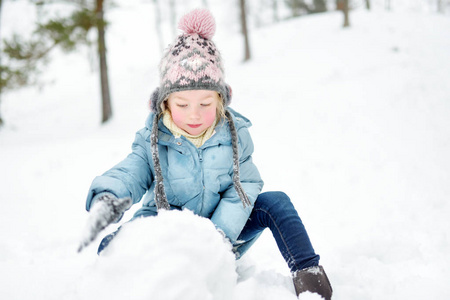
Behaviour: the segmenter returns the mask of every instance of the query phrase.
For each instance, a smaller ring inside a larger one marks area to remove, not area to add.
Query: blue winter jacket
[[[184,137],[177,138],[166,128],[161,119],[158,124],[159,130],[158,142],[160,161],[164,179],[164,185],[167,199],[172,209],[188,209],[201,216],[209,218],[230,240],[234,245],[251,212],[253,205],[263,186],[263,182],[257,169],[252,160],[252,155],[254,148],[248,129],[252,125],[249,120],[228,107],[233,117],[238,135],[239,145],[240,179],[243,187],[247,194],[252,206],[244,209],[242,202],[235,190],[232,179],[233,173],[233,158],[229,125],[226,120],[221,120],[218,124],[212,137],[202,146],[198,148]],[[141,217],[154,216],[157,212],[154,197],[154,169],[150,144],[150,136],[155,115],[151,113],[146,122],[146,127],[137,132],[132,148],[132,152],[128,157],[101,176],[95,178],[92,184],[87,198],[86,209],[90,210],[91,206],[102,193],[107,192],[114,194],[117,198],[131,197],[134,204],[138,202],[143,198],[143,206],[135,213],[134,218]]]

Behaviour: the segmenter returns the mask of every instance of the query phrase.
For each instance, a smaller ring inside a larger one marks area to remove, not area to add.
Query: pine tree
[[[100,71],[100,77],[102,96],[102,123],[108,121],[112,116],[111,102],[109,88],[106,56],[105,35],[105,28],[107,24],[104,19],[104,0],[32,0],[32,2],[41,8],[57,3],[63,3],[70,4],[72,8],[70,13],[64,17],[57,17],[47,20],[38,22],[31,36],[27,40],[17,35],[3,41],[3,52],[7,58],[7,62],[1,61],[0,68],[1,73],[0,90],[2,92],[19,88],[37,83],[39,75],[44,65],[48,62],[51,51],[57,47],[66,52],[74,51],[78,46],[83,45],[89,46],[93,44],[88,38],[88,32],[96,29],[98,34],[97,42]]]

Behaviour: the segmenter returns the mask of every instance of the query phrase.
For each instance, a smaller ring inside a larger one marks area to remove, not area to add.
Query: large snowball
[[[197,300],[212,300],[231,299],[236,283],[235,260],[231,250],[231,246],[214,227],[210,220],[199,217],[188,211],[170,211],[161,213],[156,217],[139,219],[124,225],[118,234],[104,251],[87,275],[79,292],[92,299],[93,295],[98,295],[98,299],[120,299]]]

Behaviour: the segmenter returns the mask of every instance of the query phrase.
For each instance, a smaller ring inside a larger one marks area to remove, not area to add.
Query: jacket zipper
[[[204,198],[205,188],[204,177],[203,164],[203,149],[197,149],[198,157],[200,165],[201,175],[202,194],[200,204],[199,211],[200,215],[203,209]]]

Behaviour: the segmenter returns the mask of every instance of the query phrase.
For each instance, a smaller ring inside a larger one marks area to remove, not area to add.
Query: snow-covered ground
[[[251,131],[255,144],[254,159],[265,181],[265,190],[283,190],[290,196],[302,218],[334,288],[334,299],[350,300],[373,299],[450,299],[450,232],[450,83],[450,17],[417,8],[385,12],[377,1],[373,11],[358,10],[351,13],[351,28],[342,29],[342,15],[337,12],[305,17],[254,30],[251,34],[253,61],[241,64],[241,37],[220,26],[227,15],[221,8],[211,7],[218,20],[216,43],[224,56],[228,82],[233,88],[233,107],[253,120]],[[50,83],[40,92],[33,88],[7,94],[2,99],[2,112],[6,125],[0,131],[0,298],[5,299],[185,299],[284,300],[295,299],[289,272],[269,232],[265,233],[249,252],[235,265],[228,247],[207,221],[186,212],[170,212],[153,219],[127,225],[102,258],[96,255],[97,241],[80,254],[75,252],[87,215],[83,205],[91,180],[128,154],[135,131],[141,128],[148,113],[147,99],[157,84],[156,68],[160,55],[154,30],[153,11],[150,1],[118,1],[120,6],[108,15],[113,21],[108,33],[111,86],[115,118],[105,126],[100,126],[98,76],[89,62],[90,52],[67,55],[56,54],[43,79]],[[2,21],[2,29],[20,28],[20,18],[7,14]],[[300,299],[315,299],[310,294]],[[131,218],[132,210],[123,219]]]

